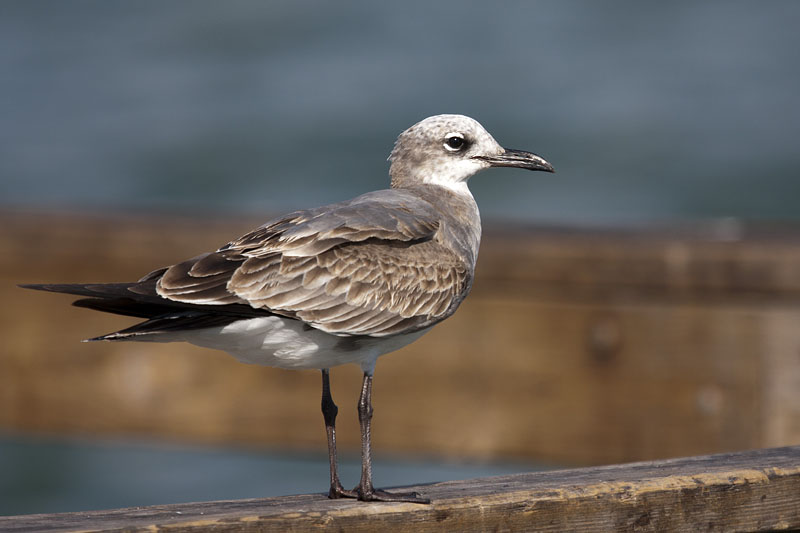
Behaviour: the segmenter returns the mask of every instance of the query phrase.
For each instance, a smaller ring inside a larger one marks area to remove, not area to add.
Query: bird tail
[[[263,314],[247,306],[238,305],[216,306],[212,309],[204,309],[200,306],[171,301],[158,295],[155,290],[155,279],[142,282],[128,283],[83,284],[20,284],[21,288],[76,295],[85,297],[72,302],[76,306],[121,315],[148,319],[143,322],[116,332],[88,339],[86,341],[117,340],[155,340],[154,336],[183,331],[226,325],[239,319]]]
[[[24,284],[18,285],[23,288],[50,292],[71,294],[86,297],[73,302],[74,306],[87,308],[120,315],[147,318],[164,313],[166,309],[174,307],[169,301],[159,296],[155,290],[155,281],[148,282],[89,284]]]
[[[179,334],[184,331],[224,326],[240,319],[234,316],[185,311],[157,316],[125,329],[85,340],[85,342],[109,340],[107,341],[134,340],[181,340]],[[169,335],[173,338],[167,339],[163,338]],[[178,333],[178,338],[174,337]]]
[[[155,283],[150,284],[139,282],[132,283],[104,283],[100,284],[96,283],[86,284],[21,284],[17,286],[22,288],[43,291],[69,294],[82,296],[103,298],[124,296],[131,297],[135,294],[144,295],[151,293],[155,296]]]

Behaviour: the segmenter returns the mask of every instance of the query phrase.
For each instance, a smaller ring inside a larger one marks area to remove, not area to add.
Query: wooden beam
[[[107,531],[233,532],[237,531],[286,532],[334,530],[359,532],[520,531],[559,532],[672,532],[725,531],[749,532],[800,529],[800,446],[581,469],[533,473],[426,485],[413,488],[432,498],[432,505],[371,503],[367,504],[346,500],[329,500],[322,494],[246,500],[171,505],[103,511],[9,517],[0,517],[0,530],[10,533],[34,532]]]

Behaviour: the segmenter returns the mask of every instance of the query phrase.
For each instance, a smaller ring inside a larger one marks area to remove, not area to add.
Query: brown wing
[[[470,281],[471,271],[459,257],[433,240],[438,227],[436,212],[430,204],[404,191],[387,190],[367,194],[350,201],[313,210],[297,212],[271,222],[218,250],[150,274],[143,279],[158,278],[157,291],[161,296],[176,301],[206,305],[241,303],[305,321],[312,326],[334,334],[381,336],[424,328],[450,315],[461,301]]]
[[[423,329],[449,316],[463,299],[469,280],[469,269],[460,259],[436,242],[406,243],[371,241],[338,246],[316,256],[302,257],[273,256],[247,259],[234,273],[228,285],[228,290],[256,307],[267,308],[275,312],[300,319],[316,328],[333,334],[382,336]]]

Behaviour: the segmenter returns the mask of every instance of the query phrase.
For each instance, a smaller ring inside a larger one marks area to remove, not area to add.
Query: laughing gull
[[[440,115],[426,118],[400,134],[390,156],[391,188],[364,194],[351,200],[281,216],[216,250],[152,272],[132,283],[22,285],[28,288],[83,296],[73,305],[147,320],[131,327],[88,340],[184,342],[226,351],[243,362],[292,369],[320,369],[322,373],[322,409],[327,435],[330,469],[330,498],[357,498],[364,501],[430,502],[416,493],[391,493],[373,488],[371,465],[371,395],[376,358],[413,342],[456,311],[472,286],[481,233],[479,210],[466,184],[469,177],[489,167],[508,167],[553,172],[553,167],[540,156],[527,152],[502,148],[476,120],[460,115]],[[361,432],[362,470],[360,482],[353,490],[344,490],[337,473],[335,420],[338,410],[330,393],[329,368],[348,363],[359,364],[364,373],[357,413]]]

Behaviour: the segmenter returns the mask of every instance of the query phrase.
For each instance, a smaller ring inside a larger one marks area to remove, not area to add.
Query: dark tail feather
[[[198,311],[207,314],[216,314],[241,317],[252,317],[270,315],[270,310],[258,309],[245,304],[207,305],[174,301],[159,295],[156,291],[156,279],[148,279],[148,281],[129,283],[77,284],[23,284],[18,286],[28,289],[70,294],[87,297],[76,301],[73,305],[86,308],[128,316],[151,318],[178,311]]]
[[[167,305],[160,305],[143,302],[139,302],[126,298],[85,298],[77,300],[72,303],[73,306],[121,315],[143,318],[151,318],[168,312],[174,308]]]
[[[63,284],[20,284],[19,287],[23,288],[50,292],[63,293],[95,298],[135,298],[140,299],[143,297],[161,299],[157,294],[155,288],[156,280],[149,280],[145,282],[121,283]]]
[[[187,306],[179,302],[173,302],[158,295],[155,289],[155,279],[147,282],[124,283],[84,284],[29,284],[19,285],[23,288],[59,293],[63,293],[87,297],[73,302],[74,306],[122,315],[143,318],[152,318]]]
[[[182,312],[184,313],[169,314],[156,317],[122,330],[90,339],[86,341],[117,340],[145,340],[140,338],[151,335],[179,332],[227,325],[239,319],[240,317],[225,315],[215,315],[196,312]]]
[[[22,284],[21,288],[76,295],[85,297],[72,302],[76,306],[121,315],[149,319],[131,327],[112,333],[89,339],[87,341],[108,340],[146,340],[142,337],[162,333],[171,333],[226,325],[240,319],[272,315],[270,311],[263,309],[257,309],[244,304],[210,305],[196,304],[172,301],[157,294],[155,287],[157,280],[147,275],[144,281],[132,283],[80,284]]]

